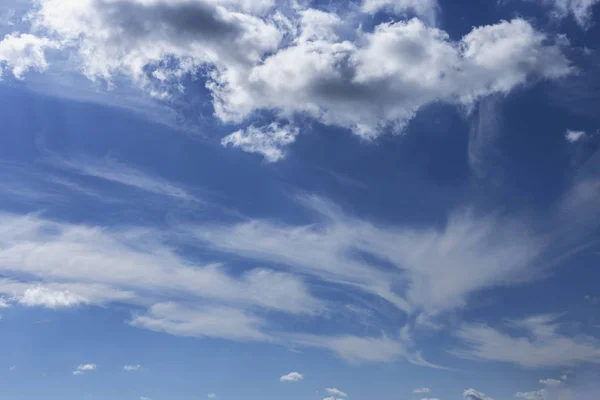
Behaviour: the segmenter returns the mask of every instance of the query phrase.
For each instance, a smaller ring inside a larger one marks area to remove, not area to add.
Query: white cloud
[[[10,304],[4,298],[0,297],[0,309],[5,308],[9,308],[10,306]]]
[[[562,384],[562,381],[560,380],[549,378],[547,379],[541,379],[538,381],[542,384],[549,386],[558,386]]]
[[[135,315],[130,323],[134,326],[160,332],[164,332],[180,336],[225,338],[232,340],[266,340],[270,338],[260,330],[264,323],[262,319],[248,312],[235,308],[219,307],[215,306],[202,308],[189,307],[175,303],[160,303],[152,306],[146,314]]]
[[[202,265],[183,258],[162,241],[169,239],[165,232],[150,229],[116,228],[112,229],[55,222],[34,216],[20,216],[1,214],[0,219],[2,223],[0,243],[0,272],[7,276],[17,274],[27,274],[33,279],[47,282],[43,286],[54,290],[71,292],[77,296],[63,296],[71,302],[82,297],[97,304],[107,301],[119,300],[140,303],[152,303],[152,298],[174,294],[189,299],[205,299],[270,308],[293,313],[316,313],[322,306],[320,301],[311,296],[303,281],[291,274],[260,269],[250,270],[238,277],[232,277],[218,264]],[[0,290],[4,292],[25,291],[23,282],[0,281]],[[48,293],[40,290],[28,292],[32,294]]]
[[[140,396],[140,400],[153,400],[151,398],[142,396],[141,398]]]
[[[111,159],[106,159],[102,161],[91,159],[67,160],[51,153],[48,161],[52,166],[77,173],[84,176],[88,176],[105,180],[114,183],[126,186],[149,193],[165,196],[184,201],[200,201],[185,189],[168,180],[162,179],[130,166],[123,164]]]
[[[73,375],[79,375],[83,374],[87,372],[94,371],[98,368],[96,364],[88,363],[90,364],[81,364],[73,371]]]
[[[477,217],[472,213],[457,213],[450,217],[445,227],[438,229],[422,229],[382,227],[344,215],[336,206],[317,198],[308,198],[304,202],[322,217],[307,225],[289,226],[261,220],[255,220],[234,225],[229,225],[194,228],[197,237],[217,250],[266,262],[286,265],[298,272],[304,273],[385,299],[399,309],[409,313],[425,310],[434,313],[465,305],[470,294],[483,289],[521,280],[542,250],[544,243],[534,235],[520,222],[488,216]],[[355,256],[357,251],[368,253],[394,266],[384,271],[376,264]]]
[[[424,388],[418,388],[413,390],[412,392],[418,394],[429,393],[432,391],[428,388],[422,387]]]
[[[0,41],[0,80],[2,76],[3,69],[9,69],[16,78],[22,79],[25,72],[32,69],[34,70],[43,71],[49,67],[45,55],[46,49],[54,48],[58,47],[57,43],[47,38],[41,38],[31,34],[24,34],[14,33],[8,34]]]
[[[587,399],[588,397],[584,396],[580,397],[576,397],[571,389],[567,388],[551,387],[540,389],[541,390],[526,392],[518,392],[514,395],[518,398],[526,400],[572,400],[578,398]]]
[[[494,361],[500,361],[512,363],[528,368],[535,368],[573,366],[583,363],[600,363],[600,343],[595,339],[585,335],[565,336],[559,333],[559,324],[555,315],[542,315],[509,322],[511,326],[524,330],[527,336],[514,336],[485,325],[465,325],[458,331],[458,336],[466,342],[468,348],[453,352],[463,357]]]
[[[83,297],[66,290],[62,291],[53,290],[42,286],[35,287],[26,289],[23,294],[18,300],[19,304],[29,307],[36,307],[40,306],[51,309],[71,307],[82,304],[88,304],[90,301]]]
[[[189,73],[202,75],[212,96],[216,116],[226,123],[240,123],[264,110],[278,112],[278,119],[291,120],[298,114],[310,116],[326,124],[344,127],[366,138],[373,138],[390,129],[398,133],[422,106],[441,101],[471,107],[477,100],[494,93],[506,93],[523,84],[538,79],[555,79],[571,72],[570,64],[553,38],[535,30],[527,21],[520,19],[475,28],[459,40],[451,40],[448,33],[425,24],[419,19],[379,24],[369,33],[334,13],[297,6],[280,11],[273,1],[187,0],[37,0],[38,6],[31,14],[34,30],[48,35],[46,47],[56,42],[86,76],[93,80],[104,79],[115,84],[124,76],[154,96],[163,99],[185,90],[181,79]],[[298,129],[274,123],[237,130],[222,142],[264,155],[268,162],[283,158],[283,148],[294,141]],[[437,7],[435,0],[367,0],[362,3],[362,10],[368,13],[383,9],[397,13],[414,12],[423,19],[434,20]],[[45,68],[41,58],[34,65]]]
[[[300,381],[304,379],[304,376],[301,374],[297,372],[292,372],[281,377],[280,380],[282,382],[296,382]]]
[[[463,392],[463,396],[464,400],[493,400],[492,398],[486,397],[484,393],[479,392],[474,389],[468,389]]]
[[[521,398],[527,400],[545,400],[544,398],[543,391],[541,390],[540,391],[524,392],[518,392],[514,395],[518,398]]]
[[[362,6],[363,12],[372,13],[382,10],[389,11],[399,14],[404,14],[408,12],[413,12],[416,14],[432,23],[435,22],[435,16],[438,9],[438,5],[437,0],[364,0]]]
[[[565,135],[566,140],[570,142],[570,143],[574,143],[580,140],[581,139],[586,137],[586,132],[582,131],[568,130],[567,131]]]
[[[34,27],[52,32],[65,46],[70,46],[79,57],[84,75],[92,79],[102,78],[110,81],[122,73],[143,86],[149,84],[144,68],[153,65],[155,70],[161,70],[163,76],[177,77],[205,63],[220,65],[244,64],[257,62],[265,52],[275,50],[281,38],[281,33],[271,24],[257,17],[230,10],[212,1],[159,0],[150,2],[139,0],[109,1],[102,0],[38,0],[39,9],[33,12]],[[179,61],[176,67],[168,68],[159,64],[170,56]]]
[[[334,397],[347,397],[347,394],[336,388],[326,388],[325,391],[330,395]]]
[[[294,345],[327,349],[348,362],[353,364],[364,363],[392,362],[404,357],[412,364],[434,368],[440,367],[430,363],[423,359],[420,352],[414,350],[413,345],[408,338],[404,338],[400,337],[396,339],[389,338],[385,336],[379,337],[362,337],[349,335],[333,336],[324,336],[304,334],[294,334],[287,337]]]
[[[364,137],[375,137],[387,126],[399,131],[422,106],[439,100],[468,105],[482,97],[496,92],[505,93],[535,77],[555,78],[571,72],[568,62],[557,45],[547,44],[549,38],[533,29],[529,23],[520,19],[474,29],[458,42],[451,42],[446,32],[426,26],[416,18],[409,21],[378,25],[373,33],[362,33],[356,42],[334,40],[330,34],[327,38],[308,39],[301,33],[292,45],[281,49],[250,69],[229,69],[215,73],[214,82],[209,84],[214,96],[216,113],[223,121],[239,121],[259,109],[273,109],[288,117],[296,113],[305,113],[327,124],[343,126]]]
[[[276,162],[284,157],[284,148],[292,144],[299,133],[299,129],[291,126],[282,126],[274,122],[266,126],[260,127],[250,126],[244,130],[239,130],[223,138],[221,142],[223,146],[231,145],[239,148],[246,152],[261,154],[267,162]]]
[[[209,393],[207,397],[211,399],[214,399],[218,396],[214,393]]]
[[[123,370],[128,372],[132,371],[136,371],[140,369],[141,367],[142,366],[138,364],[136,365],[125,365],[123,368]]]
[[[594,6],[598,4],[599,0],[537,0],[540,2],[552,7],[554,17],[563,18],[569,15],[572,15],[579,25],[585,28],[589,27],[591,23],[593,15],[592,14]]]

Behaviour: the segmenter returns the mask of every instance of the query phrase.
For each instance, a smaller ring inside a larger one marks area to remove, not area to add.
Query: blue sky
[[[0,399],[123,400],[245,399],[338,400],[585,400],[598,398],[600,365],[600,191],[599,2],[595,0],[364,0],[352,2],[285,0],[9,0],[0,3],[0,361]]]

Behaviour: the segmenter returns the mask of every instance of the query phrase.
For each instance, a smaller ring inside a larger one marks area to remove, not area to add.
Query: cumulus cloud
[[[432,391],[428,388],[424,387],[422,388],[417,388],[413,390],[413,393],[420,394],[426,393],[430,393]]]
[[[58,44],[50,39],[26,33],[7,34],[0,42],[0,78],[2,78],[2,72],[8,68],[16,78],[21,79],[28,70],[45,71],[48,67],[48,63],[46,59],[45,52],[47,49],[58,48]]]
[[[327,124],[343,126],[364,137],[376,137],[385,127],[400,130],[422,106],[439,100],[469,105],[481,97],[497,92],[505,93],[533,78],[556,78],[571,72],[570,64],[556,44],[548,44],[549,38],[521,19],[475,28],[458,42],[451,42],[446,32],[426,26],[418,19],[378,25],[373,33],[365,33],[355,42],[337,40],[335,35],[329,34],[317,38],[300,35],[293,44],[280,50],[249,70],[231,69],[214,74],[214,84],[209,84],[214,96],[216,113],[223,121],[238,121],[261,109],[276,109],[283,115],[305,113]]]
[[[138,364],[136,365],[125,365],[123,368],[123,370],[128,372],[132,371],[136,371],[140,369],[141,367],[142,366]]]
[[[123,77],[163,100],[185,90],[181,79],[191,73],[203,79],[211,95],[216,116],[227,124],[245,123],[260,111],[275,111],[278,120],[293,120],[297,115],[310,116],[325,124],[344,127],[365,138],[373,138],[387,131],[399,132],[424,105],[442,101],[469,108],[479,99],[494,93],[507,93],[519,86],[540,79],[554,79],[571,73],[572,69],[559,44],[551,37],[537,30],[527,21],[520,19],[475,28],[458,40],[452,40],[448,33],[423,22],[434,18],[437,7],[435,0],[364,0],[361,12],[372,13],[382,9],[396,13],[413,12],[421,18],[378,24],[373,31],[365,31],[359,26],[350,26],[336,13],[297,6],[285,13],[275,10],[274,1],[178,0],[37,0],[37,6],[30,14],[33,30],[48,35],[42,39],[23,35],[6,39],[5,48],[17,48],[11,43],[30,42],[34,57],[3,57],[12,60],[31,60],[12,67],[16,75],[28,68],[43,69],[47,67],[42,50],[55,46],[65,52],[86,77],[115,84]],[[223,139],[223,143],[263,155],[268,162],[283,158],[283,149],[293,142],[298,133],[296,128],[273,123],[236,130]]]
[[[347,394],[336,388],[326,388],[325,391],[330,395],[333,397],[347,397]]]
[[[74,374],[72,375],[79,375],[83,374],[87,372],[94,371],[98,368],[96,364],[88,363],[90,364],[81,364],[78,366],[76,368],[72,373]]]
[[[280,381],[283,382],[296,382],[300,381],[304,379],[304,376],[301,374],[297,372],[292,372],[290,373],[280,377]]]
[[[244,130],[239,130],[223,138],[221,144],[224,146],[230,145],[234,147],[238,147],[246,152],[261,154],[267,162],[276,162],[284,157],[284,148],[293,143],[299,133],[299,129],[291,126],[282,126],[276,123],[272,123],[268,125],[261,127],[250,126]]]
[[[486,397],[484,393],[479,392],[474,389],[468,389],[463,392],[463,396],[464,400],[493,400],[492,398]]]
[[[565,138],[568,142],[573,143],[574,143],[586,137],[586,132],[582,131],[571,130],[567,130],[565,134]]]
[[[51,309],[71,307],[82,304],[88,304],[90,300],[66,290],[62,291],[54,290],[40,286],[26,289],[23,294],[18,300],[19,304],[29,307],[36,307],[40,306]]]
[[[162,71],[162,76],[177,75],[206,63],[221,65],[232,65],[258,62],[265,52],[275,50],[282,36],[274,26],[257,17],[228,9],[211,1],[161,0],[149,2],[141,0],[110,1],[106,0],[38,0],[39,6],[32,16],[35,27],[51,32],[66,46],[70,46],[79,56],[83,73],[90,78],[111,80],[118,75],[126,75],[143,86],[147,79],[145,67],[156,65],[155,70]],[[169,58],[179,60],[175,69],[161,69],[160,63]]]
[[[595,338],[581,334],[571,337],[562,335],[559,331],[558,315],[540,315],[519,320],[509,321],[510,326],[524,330],[527,336],[514,336],[486,325],[465,325],[458,332],[458,336],[466,342],[468,348],[455,351],[454,353],[460,356],[484,360],[508,362],[528,368],[537,368],[571,366],[583,363],[600,363],[600,344]]]

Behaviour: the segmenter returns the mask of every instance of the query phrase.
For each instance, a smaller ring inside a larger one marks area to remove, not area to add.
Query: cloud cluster
[[[41,38],[31,34],[7,34],[4,38],[0,40],[0,80],[3,75],[3,70],[9,69],[16,78],[21,79],[28,70],[45,71],[48,67],[48,63],[45,54],[46,50],[59,47],[56,42],[47,38]]]
[[[397,14],[414,13],[418,18],[380,23],[371,32],[349,24],[357,18],[343,19],[338,13],[303,7],[298,4],[275,6],[275,1],[237,2],[226,0],[36,0],[37,6],[29,13],[33,33],[6,37],[0,44],[0,59],[19,77],[28,69],[47,69],[45,50],[55,48],[69,55],[83,74],[93,81],[103,80],[114,86],[124,78],[162,100],[186,90],[181,79],[191,74],[203,79],[212,97],[215,114],[224,123],[235,124],[250,121],[258,112],[269,111],[282,120],[292,120],[298,115],[311,117],[325,124],[343,127],[364,138],[372,138],[389,131],[399,132],[423,106],[441,101],[469,108],[478,100],[493,93],[506,93],[530,81],[559,78],[574,71],[558,42],[520,18],[474,28],[458,40],[452,40],[448,33],[431,25],[439,8],[435,0],[415,1],[364,0],[358,13],[369,14],[382,10]],[[293,142],[299,129],[272,122],[235,131],[222,142],[264,156],[268,162],[283,158],[283,148]]]
[[[446,101],[469,106],[480,98],[493,93],[505,93],[533,78],[556,78],[570,73],[571,67],[557,44],[549,44],[548,36],[536,31],[526,20],[518,19],[473,29],[458,42],[452,42],[446,32],[427,26],[418,19],[378,25],[372,33],[362,33],[355,41],[341,40],[336,33],[336,28],[341,22],[336,15],[312,12],[303,14],[303,28],[293,44],[281,49],[250,69],[229,69],[215,73],[209,85],[214,97],[216,113],[223,121],[233,122],[240,121],[260,109],[278,110],[282,116],[291,116],[297,113],[307,114],[326,124],[342,126],[365,138],[375,137],[385,129],[400,130],[422,106],[437,101]]]

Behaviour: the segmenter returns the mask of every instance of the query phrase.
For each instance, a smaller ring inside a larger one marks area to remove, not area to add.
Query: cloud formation
[[[540,315],[518,320],[509,321],[509,326],[523,330],[525,335],[515,336],[489,326],[480,324],[465,325],[459,330],[458,335],[467,345],[466,349],[457,350],[453,353],[464,357],[492,361],[501,361],[515,364],[527,368],[565,367],[588,363],[600,363],[600,343],[593,337],[581,334],[570,337],[560,333],[557,315]],[[546,380],[546,384],[553,381]]]
[[[343,19],[339,14],[298,5],[279,11],[273,2],[235,2],[227,0],[152,0],[37,0],[37,7],[30,12],[31,29],[39,35],[7,36],[0,44],[0,59],[20,78],[27,69],[45,70],[48,66],[45,50],[54,49],[70,56],[80,72],[93,81],[104,81],[111,85],[123,84],[123,77],[156,98],[165,100],[185,91],[184,78],[191,75],[202,79],[209,91],[217,118],[228,125],[243,124],[247,127],[233,131],[221,143],[265,156],[272,163],[284,157],[283,149],[294,141],[299,129],[282,121],[308,116],[325,124],[343,127],[364,138],[372,139],[386,132],[400,132],[422,107],[440,101],[470,109],[478,100],[495,93],[505,94],[522,85],[542,79],[557,79],[574,71],[564,53],[559,40],[534,28],[529,22],[520,18],[477,27],[454,41],[447,32],[432,26],[438,7],[436,0],[416,1],[364,0],[358,13],[371,14],[381,10],[401,15],[412,13],[419,18],[380,23],[368,32],[360,26],[348,26],[355,18]],[[251,121],[264,111],[277,115],[275,120],[258,126]]]
[[[22,79],[27,71],[32,70],[43,71],[48,68],[48,63],[45,56],[45,51],[49,49],[54,49],[58,48],[58,44],[54,41],[47,38],[40,37],[30,34],[25,33],[23,34],[7,34],[4,38],[0,40],[0,79],[2,79],[4,70],[10,70],[16,79]]]
[[[301,374],[297,372],[292,372],[290,373],[280,377],[280,381],[283,382],[296,382],[300,381],[304,379],[304,376]]]
[[[76,368],[72,373],[74,375],[81,375],[87,372],[95,371],[97,369],[97,365],[95,364],[90,363],[88,364],[81,364],[78,366]]]

